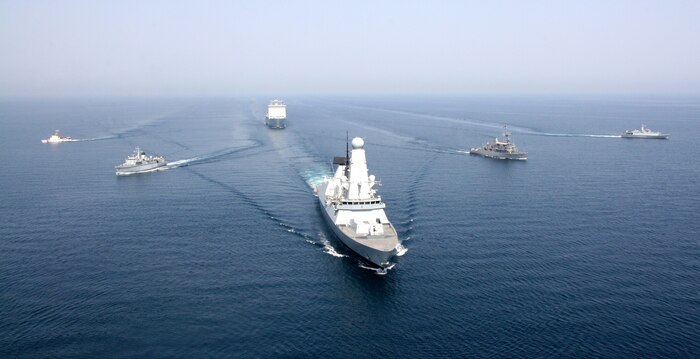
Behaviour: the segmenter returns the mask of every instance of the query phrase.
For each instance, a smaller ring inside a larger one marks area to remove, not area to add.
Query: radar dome
[[[351,141],[353,149],[359,149],[363,148],[364,144],[364,140],[363,139],[359,137],[356,137]]]
[[[369,181],[372,182],[374,182],[376,178],[375,175],[370,175],[369,177]]]

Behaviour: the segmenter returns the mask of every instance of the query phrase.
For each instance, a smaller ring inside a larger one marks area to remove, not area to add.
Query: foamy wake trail
[[[362,262],[359,262],[358,266],[361,268],[369,270],[375,272],[375,274],[380,275],[385,275],[387,274],[389,270],[393,269],[395,266],[395,262],[390,265],[384,268],[371,267],[366,265]]]
[[[304,237],[306,242],[316,246],[322,247],[324,253],[326,253],[334,257],[341,258],[348,257],[348,255],[343,254],[336,251],[336,250],[328,240],[322,233],[319,233],[319,241],[314,241],[312,237],[307,235],[302,234],[298,232],[292,228],[287,230],[287,231]]]
[[[369,107],[357,106],[348,106],[351,107],[360,108],[391,113],[408,115],[442,121],[461,124],[466,124],[490,128],[502,128],[503,124],[491,122],[481,121],[464,118],[457,118],[405,111]],[[621,135],[588,134],[574,134],[552,133],[541,132],[531,129],[523,127],[510,125],[509,128],[512,132],[544,136],[563,137],[580,137],[603,138],[621,138]],[[385,132],[399,138],[407,138],[388,131],[383,131]],[[362,126],[368,128],[372,128],[369,126]]]
[[[360,106],[348,105],[344,106],[358,108],[390,113],[405,115],[433,120],[443,121],[452,123],[461,124],[466,124],[492,128],[501,128],[503,124],[499,124],[487,122],[472,120],[465,118],[455,118],[451,117],[434,115],[422,113],[406,111],[379,108]]]
[[[257,146],[255,143],[250,145],[237,147],[227,148],[225,149],[194,157],[170,162],[165,166],[164,165],[165,169],[181,167],[196,164],[213,162],[227,155],[253,148]]]
[[[202,156],[198,156],[196,157],[170,162],[165,166],[167,169],[172,168],[184,167],[188,165],[198,163],[196,162],[201,161],[205,158]]]
[[[340,121],[357,127],[361,127],[372,131],[380,133],[386,136],[395,138],[405,142],[423,144],[425,141],[412,137],[406,136],[384,129],[356,122],[344,120],[340,120]]]
[[[459,151],[456,149],[434,144],[431,143],[423,139],[402,135],[398,133],[384,129],[356,122],[344,120],[341,121],[352,125],[356,127],[361,127],[376,132],[380,133],[386,137],[391,137],[405,143],[409,144],[411,150],[425,151],[444,154],[459,154]],[[378,144],[387,147],[396,147],[385,143],[381,140]]]
[[[520,132],[528,134],[544,136],[557,137],[581,137],[602,138],[621,138],[621,135],[610,135],[588,134],[572,134],[552,133],[540,132],[527,130],[525,131],[520,131]]]
[[[402,245],[402,243],[398,243],[396,247],[397,252],[396,256],[400,257],[404,255],[405,255],[408,250],[407,248]]]
[[[300,174],[304,180],[309,186],[310,188],[314,189],[321,185],[323,182],[324,177],[329,177],[332,175],[328,169],[324,166],[320,164],[315,164],[310,168],[302,170]]]
[[[323,238],[320,243],[324,245],[323,246],[324,252],[332,256],[339,258],[348,257],[348,255],[342,254],[337,252],[327,239]]]
[[[114,135],[110,135],[108,136],[104,136],[91,138],[81,139],[77,139],[73,142],[87,142],[104,140],[113,139],[117,138],[119,136]]]
[[[210,163],[215,161],[224,156],[256,147],[254,143],[254,145],[230,148],[195,157],[169,162],[164,166],[153,169],[142,171],[125,174],[126,175],[141,173],[146,173],[166,170],[195,164]]]

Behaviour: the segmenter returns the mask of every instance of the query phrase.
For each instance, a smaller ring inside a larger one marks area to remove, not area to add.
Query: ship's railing
[[[337,209],[356,210],[361,210],[382,209],[387,206],[382,202],[362,203],[358,202],[341,202],[333,206]]]

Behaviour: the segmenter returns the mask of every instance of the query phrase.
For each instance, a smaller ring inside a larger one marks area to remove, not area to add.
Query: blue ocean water
[[[288,129],[272,131],[262,125],[267,98],[1,100],[0,110],[0,357],[421,357],[696,357],[700,356],[700,166],[696,149],[700,147],[700,97],[539,97],[329,98],[288,98]],[[330,172],[330,159],[345,152],[345,132],[365,139],[370,172],[383,181],[379,190],[406,249],[386,275],[366,268],[326,228],[311,188]],[[466,155],[467,150],[500,135],[502,123],[508,123],[516,144],[530,153],[527,162],[504,162]],[[116,178],[113,168],[138,145],[177,164],[165,171]],[[641,123],[671,134],[670,140],[628,140],[615,137],[625,129],[638,128]],[[84,141],[54,145],[39,143],[56,129]]]

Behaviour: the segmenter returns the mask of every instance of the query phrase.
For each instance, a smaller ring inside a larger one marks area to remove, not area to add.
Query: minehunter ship
[[[640,129],[628,130],[624,132],[621,136],[623,138],[632,138],[655,139],[668,139],[669,135],[668,134],[664,134],[658,131],[654,131],[650,129],[646,128],[644,124],[642,124]]]
[[[154,170],[160,167],[166,166],[167,162],[163,156],[147,156],[145,152],[138,147],[137,146],[133,154],[127,157],[126,161],[122,164],[115,167],[116,171],[116,175],[120,176],[149,171]]]
[[[41,142],[47,144],[47,143],[52,144],[60,143],[65,142],[69,142],[78,141],[67,136],[62,136],[59,132],[59,130],[55,130],[54,134],[49,137],[49,138],[41,140]]]
[[[504,124],[504,136],[505,140],[501,141],[497,138],[495,138],[493,143],[487,143],[481,147],[471,148],[469,152],[471,154],[479,155],[491,158],[505,160],[527,160],[527,153],[518,151],[515,145],[510,138],[510,134],[506,126]]]
[[[268,106],[268,110],[267,114],[265,118],[266,125],[270,128],[275,129],[282,129],[286,127],[285,121],[286,119],[286,105],[282,101],[278,100],[272,100]]]
[[[352,153],[346,147],[346,156],[334,158],[334,164],[338,165],[333,178],[324,178],[323,182],[318,191],[318,199],[325,219],[338,238],[349,248],[356,253],[365,261],[373,265],[385,268],[390,265],[389,259],[397,254],[398,238],[396,230],[386,216],[384,209],[386,205],[373,187],[379,184],[374,175],[368,175],[363,138],[355,137],[352,141]]]

